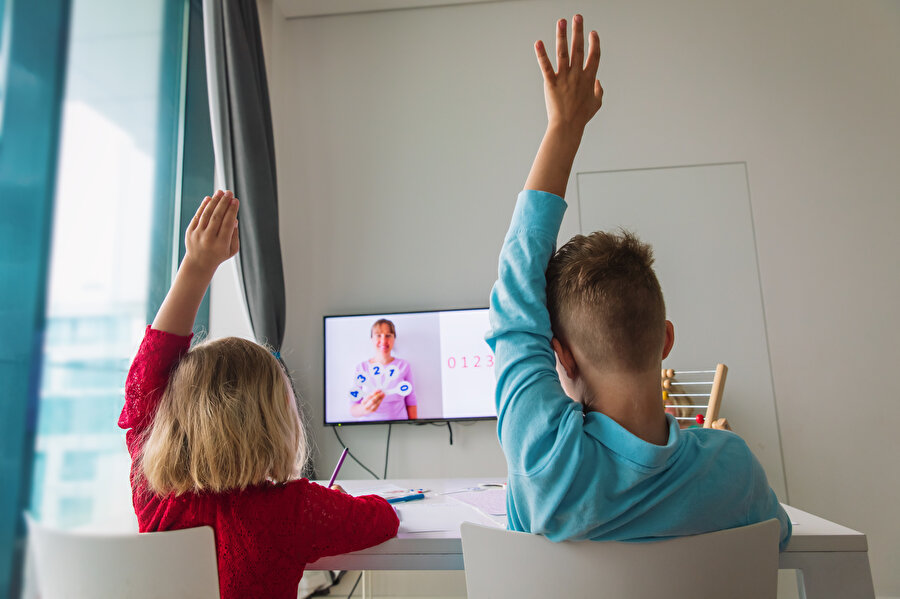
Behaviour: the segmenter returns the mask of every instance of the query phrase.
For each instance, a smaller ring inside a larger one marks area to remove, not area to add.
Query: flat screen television
[[[324,316],[324,421],[326,425],[341,425],[404,422],[437,422],[496,418],[494,399],[495,381],[493,353],[484,340],[489,324],[487,308],[453,310]],[[392,330],[394,338],[384,335]]]

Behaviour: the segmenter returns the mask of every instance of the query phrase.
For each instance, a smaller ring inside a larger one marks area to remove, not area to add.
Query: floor
[[[398,572],[396,573],[376,573],[371,583],[372,591],[369,597],[393,597],[405,599],[466,599],[464,580],[464,574],[460,572]],[[346,571],[342,575],[338,583],[315,597],[320,597],[358,599],[362,599],[362,580],[358,571]],[[778,599],[794,599],[799,596],[796,585],[796,575],[794,571],[779,571]],[[417,594],[413,587],[419,587],[420,594]]]
[[[368,572],[369,586],[368,597],[387,597],[407,599],[466,599],[465,578],[462,571],[405,571],[403,572]],[[363,598],[363,588],[364,580],[359,571],[344,571],[337,583],[311,597],[347,598],[358,599]]]

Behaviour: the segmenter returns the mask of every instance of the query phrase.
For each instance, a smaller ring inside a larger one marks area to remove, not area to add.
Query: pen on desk
[[[328,488],[334,485],[336,479],[341,467],[344,460],[348,452],[348,448],[344,448],[331,477],[328,484]]]
[[[426,498],[425,497],[424,493],[413,493],[413,494],[397,497],[392,497],[387,499],[388,503],[396,503],[412,501],[422,499]]]

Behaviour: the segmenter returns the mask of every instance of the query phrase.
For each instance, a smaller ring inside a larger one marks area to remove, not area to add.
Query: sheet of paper
[[[406,490],[394,484],[383,483],[380,481],[373,481],[369,484],[355,485],[351,488],[347,487],[347,491],[354,496],[368,495],[375,494],[383,497],[395,495]]]
[[[465,521],[487,524],[487,519],[483,517],[466,505],[448,503],[430,503],[426,501],[419,501],[402,504],[394,504],[400,519],[399,532],[412,533],[459,531],[460,524]]]
[[[506,489],[485,489],[487,490],[469,491],[457,493],[449,496],[450,499],[462,502],[472,506],[481,512],[489,516],[506,516],[507,512],[506,505]]]

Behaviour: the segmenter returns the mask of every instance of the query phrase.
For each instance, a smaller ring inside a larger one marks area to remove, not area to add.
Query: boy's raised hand
[[[536,42],[535,47],[537,58],[544,80],[544,93],[548,116],[548,124],[574,127],[580,131],[602,106],[603,89],[596,77],[599,66],[600,54],[599,37],[596,31],[590,31],[587,60],[584,55],[583,17],[576,14],[573,18],[573,37],[570,54],[567,44],[567,23],[563,18],[557,22],[556,37],[556,45],[557,69],[555,73],[542,41]]]
[[[564,197],[570,172],[586,125],[602,106],[603,89],[596,78],[600,58],[599,35],[591,30],[587,59],[584,58],[583,20],[580,14],[573,17],[573,40],[570,54],[567,45],[566,22],[563,18],[557,22],[556,35],[556,48],[558,69],[554,71],[542,41],[536,42],[535,49],[544,80],[544,94],[548,117],[547,129],[525,184],[525,189],[543,191]]]
[[[186,253],[185,259],[201,269],[214,271],[223,262],[234,256],[239,249],[239,240],[237,218],[239,203],[231,191],[218,190],[212,197],[206,196],[189,224],[185,236]]]
[[[230,191],[223,192],[219,190],[211,197],[205,197],[188,227],[185,236],[186,254],[176,274],[175,279],[152,324],[153,329],[184,336],[191,334],[195,319],[204,295],[219,265],[236,254],[239,249],[237,217],[239,202]]]

